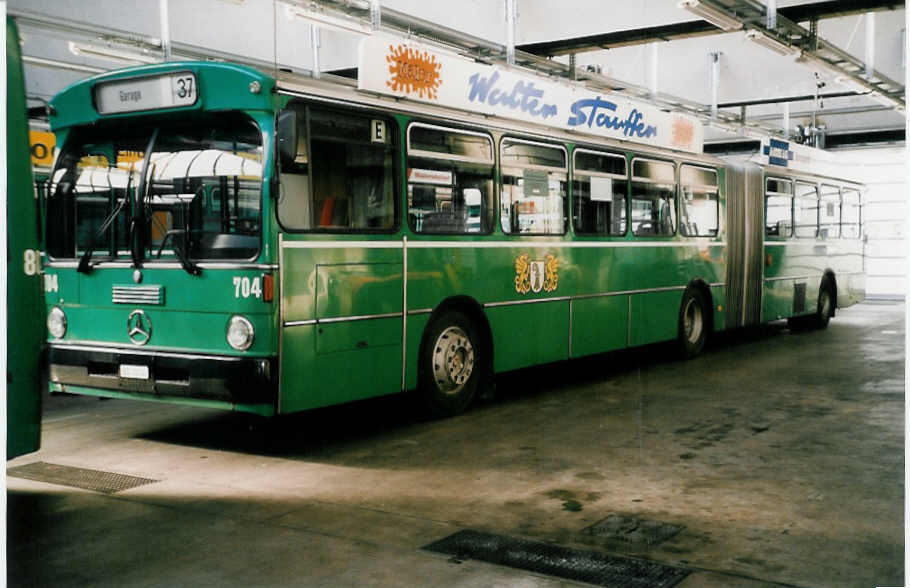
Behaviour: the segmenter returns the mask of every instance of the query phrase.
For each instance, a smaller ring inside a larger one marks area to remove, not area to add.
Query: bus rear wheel
[[[813,327],[820,330],[827,328],[834,309],[835,301],[833,288],[828,278],[825,278],[822,282],[819,292],[819,296],[816,313],[811,318]]]
[[[695,357],[700,354],[704,347],[707,337],[708,327],[707,304],[703,295],[698,289],[690,287],[685,291],[680,308],[678,327],[678,346],[681,356],[686,359]]]
[[[419,392],[425,406],[431,415],[438,417],[454,416],[464,411],[475,396],[482,374],[482,360],[483,346],[476,327],[470,319],[460,312],[447,310],[430,324],[421,350],[419,384]]]

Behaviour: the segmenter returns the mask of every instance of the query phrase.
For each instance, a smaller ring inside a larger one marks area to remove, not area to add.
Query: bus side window
[[[309,112],[312,177],[312,210],[316,228],[335,231],[389,230],[396,226],[395,185],[395,138],[398,134],[390,130],[393,122],[347,111],[342,114],[312,108]],[[376,128],[384,128],[386,132],[376,133]]]
[[[492,139],[485,134],[414,123],[408,129],[408,151],[407,186],[408,220],[412,230],[419,233],[461,234],[468,233],[487,233],[491,230],[494,164]]]
[[[842,216],[841,225],[843,238],[856,239],[860,237],[861,209],[860,195],[857,189],[850,188],[844,188],[843,193]]]
[[[282,193],[279,197],[279,219],[284,227],[291,230],[321,230],[335,232],[394,230],[397,221],[395,199],[395,132],[390,131],[391,121],[353,112],[337,112],[295,105],[305,122],[303,131],[298,130],[298,151],[293,165],[288,166],[287,175],[292,177],[282,179]],[[304,143],[309,147],[300,149]]]
[[[567,186],[568,175],[565,149],[560,146],[508,138],[501,141],[501,224],[504,232],[522,234],[564,234],[566,230]]]
[[[795,233],[797,238],[814,238],[818,236],[818,224],[819,208],[818,191],[816,185],[798,181],[796,183],[796,193],[794,214],[796,222],[796,228]]]
[[[632,163],[631,220],[633,234],[637,236],[670,236],[676,233],[676,206],[675,197],[676,193],[675,166],[672,162],[643,159],[634,159]]]
[[[682,188],[682,198],[680,202],[680,233],[684,236],[717,236],[719,228],[719,195],[717,174],[716,170],[685,164],[680,167],[680,181]]]
[[[626,207],[628,184],[628,175],[626,161],[624,155],[595,152],[577,148],[574,153],[573,204],[573,224],[577,234],[622,236],[626,233],[627,217]]]
[[[793,188],[790,180],[771,178],[767,178],[765,186],[765,235],[771,237],[790,238],[793,234],[793,213],[792,209],[793,201]]]
[[[838,238],[840,235],[840,226],[841,208],[840,193],[838,187],[824,184],[821,187],[820,205],[819,214],[820,218],[819,225],[819,236],[825,238]]]

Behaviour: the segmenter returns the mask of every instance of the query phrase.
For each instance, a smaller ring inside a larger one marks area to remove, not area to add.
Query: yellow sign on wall
[[[53,133],[45,131],[29,130],[30,137],[29,142],[30,142],[31,160],[33,166],[40,167],[50,167],[53,162],[53,157],[55,142],[55,137]]]

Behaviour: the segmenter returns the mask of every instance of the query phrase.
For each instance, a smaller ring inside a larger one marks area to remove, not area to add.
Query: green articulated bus
[[[697,355],[711,332],[783,318],[824,326],[837,309],[864,298],[860,186],[787,166],[787,145],[772,145],[770,165],[729,163],[701,154],[700,122],[620,102],[508,70],[385,41],[362,48],[360,81],[277,78],[247,67],[213,62],[166,63],[111,72],[76,83],[52,100],[50,121],[59,149],[46,192],[46,284],[50,389],[72,393],[209,406],[270,416],[412,390],[435,415],[455,415],[498,372],[674,339],[685,356]],[[549,96],[569,91],[570,106]],[[381,82],[366,79],[372,69]]]
[[[45,314],[40,271],[39,224],[38,203],[33,183],[28,138],[27,114],[19,38],[15,22],[7,16],[6,23],[6,123],[7,158],[6,175],[6,198],[8,263],[7,280],[7,393],[6,397],[7,427],[6,454],[8,459],[38,450],[40,443],[41,395],[39,360],[46,335],[42,319]]]

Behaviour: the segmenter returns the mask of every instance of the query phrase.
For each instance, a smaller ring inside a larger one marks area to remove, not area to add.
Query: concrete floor
[[[8,573],[10,586],[114,585],[119,586],[572,586],[581,584],[471,560],[461,561],[419,549],[424,545],[467,528],[669,563],[693,570],[679,587],[856,587],[903,585],[904,552],[904,304],[865,303],[839,312],[827,331],[791,333],[783,322],[717,339],[700,358],[686,362],[670,360],[661,346],[507,374],[499,379],[497,397],[452,420],[425,422],[399,397],[317,411],[281,421],[266,431],[248,431],[234,415],[200,409],[56,395],[46,401],[42,450],[9,462],[8,467],[39,461],[141,476],[161,481],[111,495],[8,477]],[[595,537],[581,531],[614,513],[685,526],[674,538],[651,546]]]

